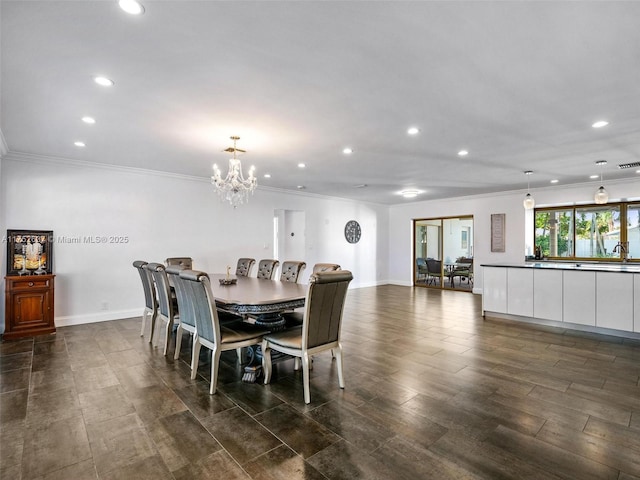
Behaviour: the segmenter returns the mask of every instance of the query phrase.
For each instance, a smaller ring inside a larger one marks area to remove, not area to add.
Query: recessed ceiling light
[[[559,182],[559,181],[558,179],[554,179],[549,182],[554,184]]]
[[[114,82],[110,79],[106,77],[102,76],[97,76],[93,78],[96,84],[103,86],[110,86],[114,85]]]
[[[458,152],[458,156],[466,156],[470,153],[466,150],[461,150]]]
[[[410,127],[407,131],[408,134],[411,135],[416,135],[420,132],[419,128],[415,127]]]
[[[118,3],[121,9],[130,14],[135,15],[139,15],[144,13],[144,7],[140,3],[135,0],[119,0]]]
[[[601,128],[606,126],[610,123],[609,122],[604,120],[599,120],[601,121],[597,121],[594,123],[592,125],[593,128]]]
[[[300,190],[303,190],[307,188],[303,185],[298,185],[296,188]]]
[[[405,198],[415,198],[420,192],[417,190],[405,190],[401,192],[401,195]]]
[[[343,149],[343,153],[346,154],[351,154],[353,153],[353,149],[349,147],[347,147]]]
[[[84,142],[80,141],[76,141],[75,143],[74,141],[74,145],[78,147],[84,147],[86,146]]]
[[[640,174],[640,169],[638,171],[637,169],[635,173]]]
[[[366,184],[358,184],[353,186],[355,188],[361,189],[359,188],[365,188],[369,186]]]
[[[590,175],[589,179],[590,178],[591,179],[595,179],[599,178],[599,175],[595,174],[596,175]]]
[[[88,116],[84,116],[83,118],[82,116],[82,121],[88,124],[95,124],[96,122],[96,120],[92,117]]]
[[[271,174],[270,174],[266,173],[268,174],[264,174],[264,178],[271,178]]]
[[[307,166],[303,163],[299,163],[298,166],[300,168],[304,168]]]

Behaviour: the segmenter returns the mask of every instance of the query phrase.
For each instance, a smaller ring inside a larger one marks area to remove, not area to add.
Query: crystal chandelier
[[[233,146],[223,150],[226,152],[233,153],[233,158],[229,160],[229,168],[226,176],[223,180],[220,169],[215,163],[213,167],[215,174],[211,177],[212,183],[215,186],[220,197],[223,201],[227,201],[235,208],[248,200],[249,193],[253,193],[257,185],[257,180],[254,175],[255,167],[251,166],[248,179],[244,179],[240,160],[236,158],[236,153],[245,153],[245,150],[236,148],[236,142],[241,138],[237,136],[230,136],[233,141]]]

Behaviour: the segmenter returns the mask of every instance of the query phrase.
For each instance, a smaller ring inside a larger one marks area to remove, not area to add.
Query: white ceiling
[[[531,186],[548,186],[551,179],[559,179],[557,186],[588,181],[589,174],[599,173],[595,160],[609,160],[603,171],[605,179],[639,176],[634,169],[622,171],[616,165],[640,160],[640,2],[456,2],[352,1],[346,2],[144,1],[145,15],[133,17],[119,9],[116,1],[1,1],[1,128],[9,151],[209,177],[215,162],[226,167],[230,135],[239,135],[245,169],[255,164],[260,185],[290,190],[304,184],[307,192],[388,204],[407,202],[397,192],[413,187],[422,191],[419,200],[526,188],[525,170],[533,170]],[[113,88],[98,87],[91,78],[100,73],[115,80]],[[96,125],[86,125],[79,119],[86,114],[96,118]],[[421,133],[411,138],[406,132],[408,126],[419,126]],[[611,124],[595,130],[590,124],[604,118]],[[463,147],[471,153],[463,159],[456,154]],[[349,157],[341,153],[347,145],[355,150]],[[82,139],[87,147],[79,149],[72,143]]]

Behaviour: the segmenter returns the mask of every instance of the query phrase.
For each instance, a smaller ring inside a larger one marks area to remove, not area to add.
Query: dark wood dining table
[[[286,321],[282,314],[282,312],[304,307],[308,285],[281,281],[260,279],[253,277],[247,277],[214,273],[209,274],[212,290],[218,309],[243,316],[246,320],[274,331],[286,329]],[[251,359],[246,367],[242,380],[249,383],[255,382],[261,370],[261,346],[255,346],[249,349],[251,353]],[[236,279],[234,284],[224,285],[219,282],[226,279]],[[275,356],[274,361],[285,359],[286,355],[281,355],[282,359]]]
[[[308,285],[274,280],[259,279],[254,277],[230,276],[230,278],[236,279],[236,283],[229,285],[222,285],[219,279],[227,279],[227,274],[209,274],[212,290],[217,306],[220,310],[255,319],[255,323],[275,329],[284,327],[285,322],[281,314],[282,312],[304,307]]]

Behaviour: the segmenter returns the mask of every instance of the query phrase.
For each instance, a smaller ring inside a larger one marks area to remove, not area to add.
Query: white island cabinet
[[[534,305],[534,290],[533,271],[529,269],[508,269],[507,276],[507,313],[514,315],[524,316],[533,317]]]
[[[563,322],[592,326],[596,326],[596,273],[592,271],[563,271]]]
[[[547,320],[562,321],[563,315],[563,275],[562,271],[535,269],[533,270],[534,282],[534,311],[532,316]]]
[[[634,299],[634,275],[630,275],[622,273],[604,272],[596,272],[597,283],[596,312],[596,326],[600,327],[620,330],[633,331]]]
[[[482,265],[483,277],[483,315],[591,331],[602,333],[640,338],[640,264],[574,264],[566,262],[539,262],[535,263]]]
[[[503,268],[494,268],[488,267],[483,269],[483,279],[484,283],[483,294],[483,310],[493,311],[501,313],[507,313],[507,269]]]

